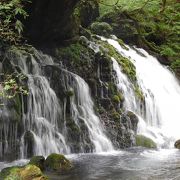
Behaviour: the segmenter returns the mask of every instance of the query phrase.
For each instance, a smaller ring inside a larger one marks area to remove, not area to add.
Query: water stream
[[[86,82],[81,77],[66,70],[60,65],[54,64],[52,58],[40,52],[35,50],[35,55],[26,56],[20,53],[16,58],[12,57],[13,59],[14,66],[18,66],[27,78],[27,82],[29,93],[26,99],[21,99],[25,102],[22,108],[23,113],[22,120],[22,126],[21,130],[23,133],[20,138],[20,158],[26,158],[33,155],[40,155],[47,156],[52,153],[58,153],[69,154],[75,151],[73,146],[70,146],[69,135],[67,132],[66,124],[69,119],[76,125],[76,129],[82,133],[78,143],[81,147],[77,151],[82,153],[85,152],[101,152],[113,150],[112,144],[105,134],[105,130],[98,116],[95,114],[93,101],[92,101],[89,88]],[[73,94],[68,98],[65,94],[62,98],[57,97],[56,92],[52,89],[50,80],[42,69],[48,67],[54,67],[59,70],[59,79],[61,79],[62,87],[59,91],[66,91],[65,93],[71,90]],[[5,141],[9,144],[17,135],[18,128],[11,129],[5,126],[1,127],[1,128],[5,135]],[[1,144],[0,149],[2,149],[1,154],[2,157],[4,152],[12,150],[7,148],[9,147]],[[8,137],[10,133],[12,137]],[[69,101],[69,104],[66,102]]]
[[[138,132],[147,136],[151,138],[161,146],[172,146],[175,141],[180,138],[180,130],[179,132],[180,123],[179,119],[180,115],[179,106],[180,108],[180,89],[179,82],[171,71],[166,67],[160,64],[156,58],[148,54],[145,50],[138,48],[127,46],[126,45],[127,49],[121,47],[117,41],[112,39],[107,39],[108,43],[115,47],[118,52],[124,57],[129,58],[136,68],[137,78],[138,84],[144,96],[144,102],[143,107],[136,98],[132,83],[128,79],[122,72],[118,64],[114,58],[113,63],[114,69],[117,73],[119,81],[118,87],[122,90],[125,97],[125,108],[134,112],[139,116],[139,127]]]

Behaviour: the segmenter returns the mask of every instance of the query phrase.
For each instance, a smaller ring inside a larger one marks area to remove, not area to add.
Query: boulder
[[[151,139],[143,135],[136,135],[136,146],[140,146],[148,148],[157,148],[157,146],[155,142]]]
[[[42,156],[33,156],[30,160],[29,164],[34,165],[38,167],[42,170],[46,169],[45,168],[45,163],[44,165],[45,161],[45,158]]]
[[[93,33],[103,36],[108,37],[112,34],[113,29],[112,28],[108,23],[104,22],[95,22],[90,26],[92,27],[90,27]]]
[[[24,167],[12,167],[3,169],[0,174],[0,179],[8,180],[12,179],[13,180],[17,179],[18,180],[45,180],[49,179],[47,178],[43,175],[41,171],[37,166],[33,165],[28,165]]]
[[[72,166],[71,162],[67,159],[66,159],[64,155],[60,154],[56,154],[54,153],[50,155],[49,155],[45,161],[45,166],[46,170],[51,171],[55,171],[60,172],[64,171],[69,170],[73,167]]]
[[[180,149],[180,139],[176,141],[174,145],[175,148]]]

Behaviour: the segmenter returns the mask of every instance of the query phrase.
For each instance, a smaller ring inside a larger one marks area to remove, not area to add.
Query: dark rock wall
[[[80,25],[84,26],[88,26],[99,14],[98,8],[98,4],[96,0],[84,1],[76,0],[70,1],[72,0],[53,0],[55,1],[47,0],[32,0],[31,4],[27,6],[27,10],[30,15],[25,23],[25,33],[28,38],[32,43],[37,44],[45,44],[52,43],[56,44],[57,43],[61,43],[62,41],[71,39],[78,35],[79,31],[79,27]]]

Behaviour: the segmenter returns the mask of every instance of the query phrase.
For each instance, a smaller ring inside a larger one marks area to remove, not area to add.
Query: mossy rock
[[[74,96],[74,90],[72,89],[70,89],[65,92],[65,93],[67,97],[71,97]]]
[[[175,148],[180,149],[180,140],[177,140],[174,145]]]
[[[157,146],[155,142],[151,139],[143,135],[136,135],[136,146],[140,146],[148,148],[157,148]]]
[[[145,98],[141,89],[138,85],[135,85],[134,90],[136,96],[139,100],[144,101]]]
[[[42,170],[46,169],[45,168],[45,163],[44,165],[45,161],[45,158],[42,156],[33,156],[30,160],[29,164],[34,165],[38,167]]]
[[[114,103],[115,103],[119,104],[121,100],[119,96],[118,95],[114,95],[112,99]]]
[[[54,153],[50,155],[49,155],[45,161],[45,164],[46,170],[52,171],[56,171],[60,172],[64,171],[69,170],[73,167],[72,166],[71,162],[67,159],[66,159],[64,155],[60,154],[56,154]]]
[[[118,52],[117,51],[113,46],[104,41],[103,43],[103,41],[99,41],[99,42],[103,48],[107,49],[107,53],[109,56],[114,58],[118,63],[121,67],[124,74],[125,73],[127,76],[133,83],[136,82],[137,79],[136,74],[136,69],[134,65],[131,61],[131,60],[125,57],[124,57]]]
[[[105,37],[109,37],[112,33],[113,29],[112,28],[108,23],[104,22],[95,22],[90,26],[92,27],[90,27],[92,32],[98,35],[105,36]]]
[[[48,178],[43,175],[41,171],[37,166],[33,165],[28,165],[24,167],[15,167],[7,168],[3,169],[1,173],[0,174],[0,178],[3,178],[5,180],[47,180]]]

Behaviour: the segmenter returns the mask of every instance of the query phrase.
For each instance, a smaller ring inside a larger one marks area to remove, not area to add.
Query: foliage
[[[179,34],[180,36],[180,25],[179,21],[180,17],[180,3],[176,0],[169,0],[165,2],[164,0],[136,0],[136,2],[133,0],[125,1],[127,0],[119,0],[117,6],[106,6],[100,3],[101,16],[106,17],[106,18],[113,28],[115,28],[114,32],[118,31],[118,26],[120,30],[119,38],[124,38],[123,40],[133,41],[137,45],[155,52],[167,59],[173,69],[177,72],[178,68],[178,60],[180,57]],[[100,0],[106,4],[114,4],[117,0]],[[133,31],[128,34],[129,29],[135,28],[134,32],[138,32],[132,36]],[[106,19],[101,17],[102,21]]]
[[[94,22],[93,24],[92,22],[91,28],[92,32],[98,35],[101,35],[107,37],[111,34],[112,34],[112,30],[113,31],[111,27],[108,23],[104,22]]]
[[[26,11],[24,9],[24,4],[29,2],[29,0],[10,0],[4,1],[6,0],[1,0],[0,5],[0,20],[1,18],[0,25],[0,37],[2,40],[11,44],[16,44],[21,41],[22,37],[23,27],[22,20],[26,19],[28,15]]]
[[[0,82],[0,97],[6,98],[10,99],[15,97],[17,94],[21,94],[26,95],[28,94],[28,92],[25,87],[24,87],[20,85],[19,84],[16,79],[19,78],[17,79],[22,80],[26,78],[21,74],[16,75],[16,76],[12,74],[13,75],[5,75],[4,81],[2,82]]]

